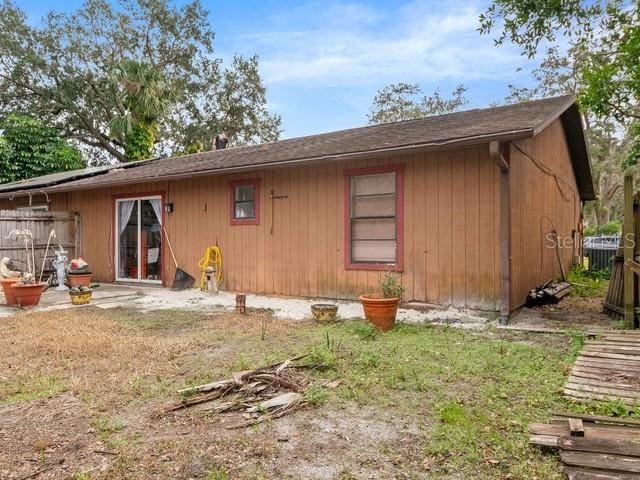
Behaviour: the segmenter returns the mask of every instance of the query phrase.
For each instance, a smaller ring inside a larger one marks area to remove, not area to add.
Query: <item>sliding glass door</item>
[[[147,197],[116,199],[115,237],[116,241],[115,249],[116,257],[116,280],[155,283],[162,283],[162,269],[161,246],[163,238],[162,231],[161,196],[149,196]]]

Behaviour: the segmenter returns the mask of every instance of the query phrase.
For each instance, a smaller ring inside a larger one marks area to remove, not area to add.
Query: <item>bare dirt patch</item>
[[[88,416],[82,402],[70,394],[63,394],[56,397],[17,404],[0,408],[0,478],[10,480],[27,478],[32,475],[42,479],[64,478],[79,470],[105,469],[109,462],[110,453],[104,453],[105,447],[93,435]]]
[[[73,310],[15,315],[0,322],[0,478],[16,480],[32,474],[34,478],[81,480],[167,479],[248,480],[271,479],[391,479],[428,478],[468,478],[472,472],[478,478],[559,478],[557,463],[528,450],[526,433],[514,429],[512,421],[522,425],[560,403],[562,347],[543,344],[524,334],[469,332],[455,329],[400,325],[390,333],[380,334],[361,321],[321,327],[306,322],[274,320],[268,311],[252,311],[245,315],[214,311],[209,314],[179,311],[139,313],[126,310]],[[227,430],[230,418],[202,408],[159,414],[178,401],[177,389],[231,377],[231,373],[271,364],[304,353],[326,361],[330,368],[304,371],[314,386],[339,378],[342,385],[309,399],[309,408],[249,429]],[[261,336],[264,321],[267,325],[265,340]]]
[[[570,295],[558,303],[530,308],[524,307],[515,313],[510,320],[510,324],[520,326],[526,326],[563,329],[574,328],[582,329],[597,328],[614,328],[620,323],[603,312],[603,297],[583,297],[575,295]]]

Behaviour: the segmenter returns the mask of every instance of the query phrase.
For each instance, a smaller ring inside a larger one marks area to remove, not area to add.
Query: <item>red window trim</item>
[[[404,164],[395,165],[349,169],[344,170],[344,261],[346,270],[356,270],[393,271],[402,272],[404,260]],[[396,172],[396,210],[397,240],[396,260],[396,264],[370,263],[351,262],[351,236],[350,213],[350,177],[363,175]]]
[[[231,226],[246,225],[260,225],[260,202],[261,204],[260,187],[261,181],[258,177],[254,179],[238,180],[233,180],[229,182],[229,218]],[[249,219],[238,219],[234,218],[234,198],[235,186],[254,185],[255,218]]]

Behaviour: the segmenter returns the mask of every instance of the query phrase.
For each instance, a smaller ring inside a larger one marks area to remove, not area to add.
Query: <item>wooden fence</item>
[[[51,246],[47,256],[47,260],[45,270],[51,270],[51,261],[55,256],[52,249],[58,249],[61,245],[68,253],[69,259],[81,255],[81,240],[80,215],[66,212],[52,212],[17,210],[0,210],[0,257],[9,257],[19,270],[26,270],[27,253],[23,242],[8,238],[10,232],[14,230],[30,230],[34,238],[34,243],[36,271],[39,274],[51,230],[55,230],[56,235],[51,241]]]
[[[640,310],[640,283],[638,279],[640,275],[640,230],[640,192],[634,192],[634,178],[629,174],[624,177],[624,216],[623,233],[618,250],[613,262],[609,287],[604,303],[604,311],[615,318],[623,318],[627,329],[640,328],[639,318]]]

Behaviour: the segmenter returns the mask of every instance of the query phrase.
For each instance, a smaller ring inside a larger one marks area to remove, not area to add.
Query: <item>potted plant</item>
[[[2,287],[6,302],[7,305],[16,305],[17,301],[15,295],[13,291],[13,285],[21,280],[19,276],[17,277],[12,277],[0,278],[0,284]]]
[[[27,272],[23,274],[22,281],[13,284],[12,289],[16,299],[16,302],[20,308],[35,306],[39,303],[41,295],[46,285],[44,282],[36,281],[35,274],[35,259],[33,235],[30,230],[15,230],[9,233],[9,237],[15,241],[23,240],[27,255]]]
[[[363,306],[366,319],[377,328],[384,331],[390,330],[394,327],[398,307],[404,291],[404,288],[392,273],[387,272],[382,279],[380,286],[381,294],[361,295],[360,300]]]
[[[22,282],[14,283],[13,286],[13,291],[15,295],[17,303],[20,308],[35,306],[39,303],[42,293],[46,284],[45,282],[37,282],[33,276],[29,277],[25,276]]]
[[[14,283],[20,281],[21,277],[21,273],[10,268],[10,259],[7,257],[3,257],[0,261],[0,284],[2,287],[7,305],[16,305],[16,299],[12,287]]]

